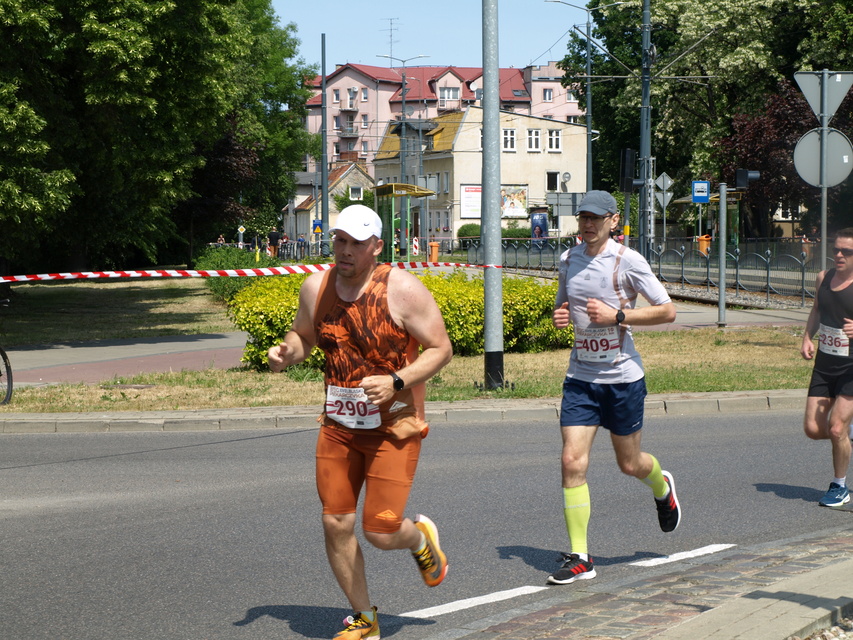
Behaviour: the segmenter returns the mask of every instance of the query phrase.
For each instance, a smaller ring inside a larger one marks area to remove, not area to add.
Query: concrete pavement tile
[[[114,420],[110,421],[110,432],[128,432],[151,431],[163,431],[164,420],[152,419],[145,420],[141,419],[133,420]]]
[[[69,420],[59,420],[56,424],[56,433],[84,432],[107,432],[111,429],[109,420],[88,420],[84,419],[76,420],[73,419]]]
[[[684,400],[668,400],[665,402],[666,406],[666,411],[668,415],[703,415],[713,413],[717,413],[719,409],[717,398],[713,397],[711,398],[699,398]]]

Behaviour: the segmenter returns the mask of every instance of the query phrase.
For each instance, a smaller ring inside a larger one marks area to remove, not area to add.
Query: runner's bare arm
[[[804,359],[809,360],[813,358],[815,354],[815,346],[813,341],[813,337],[817,332],[819,325],[818,296],[817,293],[819,290],[826,273],[825,271],[821,271],[816,278],[815,289],[815,295],[811,311],[807,320],[800,351],[801,355]]]
[[[291,329],[280,343],[268,349],[268,363],[271,370],[275,373],[281,372],[287,367],[303,361],[307,358],[315,344],[315,337],[313,325],[315,308],[323,273],[315,273],[307,278],[300,289],[299,300],[299,306]]]
[[[656,305],[652,305],[631,309],[622,309],[625,318],[622,324],[648,326],[673,322],[676,316],[676,310],[672,301]],[[612,307],[597,299],[589,298],[587,302],[587,314],[593,323],[605,325],[616,324],[616,315],[619,310]]]
[[[402,270],[394,270],[390,274],[388,284],[388,304],[392,317],[422,346],[422,350],[416,360],[396,373],[408,387],[425,382],[441,370],[452,359],[452,347],[439,309],[432,295],[416,276]],[[390,375],[365,377],[361,384],[373,404],[380,404],[389,400],[394,395],[393,380]]]

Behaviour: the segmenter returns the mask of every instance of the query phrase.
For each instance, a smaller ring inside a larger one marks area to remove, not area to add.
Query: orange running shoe
[[[432,587],[438,586],[445,578],[448,568],[447,559],[440,547],[438,530],[433,521],[427,517],[419,514],[414,521],[415,526],[424,534],[426,541],[424,549],[419,553],[412,554],[417,563],[423,579],[427,586]]]

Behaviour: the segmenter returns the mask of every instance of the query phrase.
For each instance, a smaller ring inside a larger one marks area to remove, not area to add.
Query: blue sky
[[[376,56],[383,54],[406,60],[422,54],[430,57],[408,61],[408,65],[467,66],[482,67],[482,2],[478,0],[433,0],[429,2],[374,0],[370,2],[352,2],[320,0],[272,0],[272,5],[282,24],[295,23],[301,43],[299,53],[306,63],[321,65],[321,34],[326,33],[326,70],[329,74],[337,65],[348,62],[388,67],[390,61]],[[501,67],[524,67],[530,64],[542,64],[563,58],[572,25],[585,25],[586,12],[566,5],[536,0],[503,0],[498,2],[499,39],[499,63]],[[582,7],[584,2],[572,2]]]

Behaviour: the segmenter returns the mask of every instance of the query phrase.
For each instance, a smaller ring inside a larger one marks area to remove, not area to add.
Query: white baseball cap
[[[371,209],[364,205],[357,204],[346,207],[339,213],[336,224],[330,231],[342,231],[346,233],[356,240],[361,241],[367,240],[371,236],[375,236],[380,239],[382,235],[382,222],[378,215]]]

